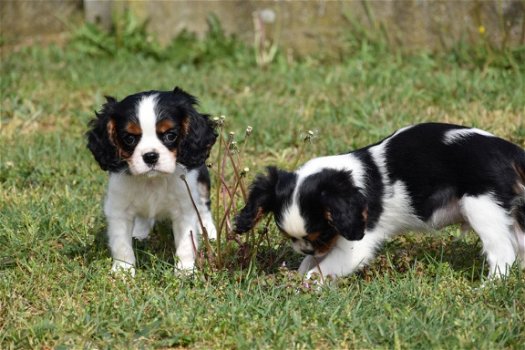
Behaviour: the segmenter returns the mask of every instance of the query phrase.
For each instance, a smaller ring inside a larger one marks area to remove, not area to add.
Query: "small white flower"
[[[265,23],[274,23],[276,18],[276,12],[271,9],[264,9],[259,11],[259,16],[261,20]]]

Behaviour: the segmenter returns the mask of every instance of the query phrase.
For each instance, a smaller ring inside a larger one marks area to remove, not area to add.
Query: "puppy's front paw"
[[[318,281],[321,283],[323,282],[322,273],[321,275],[320,271],[316,268],[310,270],[306,273],[304,278],[305,280]]]
[[[298,269],[298,273],[303,275],[306,274],[312,269],[316,266],[316,262],[314,257],[310,255],[308,256],[306,256],[301,263]]]
[[[310,286],[310,288],[314,288],[317,290],[321,290],[322,287],[330,287],[337,286],[338,282],[337,276],[333,274],[324,274],[317,268],[312,269],[305,274],[303,281],[305,284]]]
[[[111,270],[112,273],[121,274],[128,274],[132,277],[135,277],[135,269],[133,265],[123,261],[115,260],[113,263]]]
[[[179,260],[176,265],[174,269],[174,272],[176,275],[187,276],[192,274],[194,270],[195,266],[193,260],[191,263],[189,262],[184,263]]]
[[[205,225],[209,240],[216,240],[217,238],[217,231],[215,225],[211,224]]]

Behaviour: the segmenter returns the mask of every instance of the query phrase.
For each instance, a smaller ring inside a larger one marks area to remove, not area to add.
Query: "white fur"
[[[463,221],[460,209],[460,202],[451,203],[445,207],[435,211],[428,222],[431,227],[435,229],[439,229],[446,226]],[[467,225],[461,229],[465,231],[471,227]]]
[[[283,216],[284,220],[281,224],[282,229],[286,232],[288,232],[294,237],[302,237],[306,235],[305,221],[304,220],[300,213],[299,207],[294,199],[294,202],[285,210],[285,214]]]
[[[480,129],[474,128],[469,128],[467,129],[454,129],[449,131],[445,133],[443,140],[444,145],[445,144],[451,144],[455,142],[457,142],[464,138],[466,138],[475,134],[481,135],[484,136],[494,136],[494,135],[486,131]]]
[[[379,247],[386,237],[377,233],[366,233],[362,240],[356,241],[349,241],[342,237],[338,237],[335,245],[329,253],[323,257],[319,258],[309,255],[304,259],[299,268],[298,273],[305,274],[308,279],[314,274],[320,273],[324,276],[342,276],[347,275],[365,266],[374,256],[375,251]]]
[[[114,173],[110,174],[108,189],[104,209],[108,222],[108,230],[109,244],[114,262],[112,270],[133,268],[136,262],[132,246],[132,236],[142,239],[146,238],[155,221],[159,219],[171,219],[175,242],[178,261],[176,267],[183,270],[194,269],[195,250],[198,246],[197,236],[201,231],[197,216],[184,183],[180,176],[185,174],[193,197],[197,205],[207,232],[213,240],[216,236],[216,230],[212,220],[210,212],[201,199],[198,188],[197,175],[197,169],[187,172],[183,166],[177,166],[176,171],[172,174],[153,177],[141,176],[133,176],[126,174]]]
[[[489,276],[494,275],[505,275],[514,262],[516,258],[518,250],[518,243],[513,231],[513,220],[509,213],[508,213],[500,207],[492,196],[489,194],[474,197],[472,196],[465,196],[461,201],[461,210],[463,215],[473,229],[479,236],[483,244],[483,248],[486,254],[489,265]]]
[[[356,186],[359,187],[363,187],[364,179],[364,169],[360,161],[352,154],[345,154],[341,155],[329,156],[316,158],[311,160],[306,163],[296,172],[298,176],[296,189],[295,190],[295,196],[300,185],[305,178],[321,171],[324,169],[345,170],[352,171],[352,176]]]

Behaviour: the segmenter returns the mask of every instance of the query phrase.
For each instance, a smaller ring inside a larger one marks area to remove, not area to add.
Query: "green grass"
[[[486,271],[478,238],[473,233],[461,239],[455,226],[434,235],[408,234],[388,243],[368,269],[323,288],[307,288],[293,271],[301,261],[271,225],[269,237],[258,248],[256,257],[247,264],[230,240],[226,267],[219,270],[207,265],[192,276],[174,276],[172,239],[166,226],[158,225],[149,241],[135,245],[140,264],[135,280],[111,276],[102,205],[107,175],[100,171],[85,146],[85,127],[108,94],[120,98],[137,91],[180,86],[200,98],[202,111],[227,117],[224,132],[235,131],[240,142],[247,124],[255,128],[243,154],[243,164],[249,167],[248,180],[267,165],[276,164],[289,170],[293,164],[320,155],[342,152],[374,142],[406,124],[430,120],[463,123],[486,129],[525,146],[524,89],[525,70],[523,64],[516,66],[513,52],[491,53],[497,59],[469,61],[464,51],[440,54],[396,55],[370,42],[351,42],[343,59],[327,61],[313,58],[291,61],[282,56],[263,69],[257,67],[251,49],[223,38],[218,30],[215,37],[196,44],[184,36],[167,51],[127,47],[101,52],[80,39],[63,47],[31,48],[3,55],[1,72],[0,253],[0,348],[273,348],[520,348],[525,342],[525,275],[516,269],[508,279],[480,288]],[[309,129],[316,133],[312,143],[305,145],[303,140]],[[186,44],[190,53],[180,53]]]

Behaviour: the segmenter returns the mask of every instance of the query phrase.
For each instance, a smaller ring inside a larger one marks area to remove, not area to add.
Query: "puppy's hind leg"
[[[518,246],[520,265],[522,269],[525,269],[525,187],[523,187],[523,191],[522,196],[515,199],[513,203],[512,214],[515,220],[514,225],[514,230]]]
[[[510,268],[516,259],[518,248],[518,243],[515,235],[513,231],[513,220],[509,213],[503,208],[497,204],[496,200],[489,195],[482,195],[478,196],[465,196],[461,201],[462,214],[467,221],[480,238],[483,244],[483,249],[487,257],[489,268],[489,277],[495,277],[504,276],[509,273]]]
[[[520,267],[525,270],[525,231],[523,231],[516,223],[515,228],[515,233],[518,246],[518,258],[520,263]]]
[[[148,236],[155,223],[155,219],[149,219],[141,217],[136,217],[134,220],[133,228],[132,233],[132,237],[142,240],[146,239]]]

